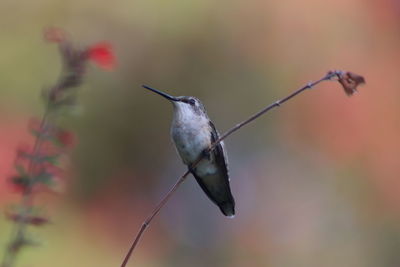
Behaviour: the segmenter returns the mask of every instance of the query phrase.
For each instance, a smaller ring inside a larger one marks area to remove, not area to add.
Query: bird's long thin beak
[[[160,95],[169,100],[174,101],[180,101],[177,98],[160,91],[156,89],[149,87],[145,85],[142,85],[144,88],[154,92]]]

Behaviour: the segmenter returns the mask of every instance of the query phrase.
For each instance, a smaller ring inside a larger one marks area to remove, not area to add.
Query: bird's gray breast
[[[177,150],[183,161],[187,166],[197,160],[200,155],[204,150],[210,146],[211,142],[211,134],[208,119],[197,116],[192,117],[178,118],[174,119],[171,128],[171,134]]]

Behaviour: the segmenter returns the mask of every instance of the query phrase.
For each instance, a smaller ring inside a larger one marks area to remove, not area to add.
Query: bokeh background
[[[237,216],[233,220],[225,218],[206,197],[191,177],[186,181],[152,224],[134,254],[130,266],[209,266],[220,267],[265,266],[270,267],[308,266],[400,267],[400,106],[399,74],[400,60],[400,1],[337,0],[333,2],[318,0],[249,1],[173,0],[126,0],[104,1],[84,0],[56,1],[50,0],[22,1],[0,0],[0,204],[4,209],[19,198],[7,188],[6,178],[13,173],[12,165],[17,145],[31,142],[26,130],[27,120],[42,113],[40,92],[56,80],[61,65],[56,47],[42,40],[42,30],[48,26],[63,27],[77,44],[86,45],[105,40],[113,44],[119,66],[112,72],[106,73],[91,67],[80,91],[79,107],[61,121],[78,135],[79,143],[71,154],[68,182],[64,193],[40,196],[38,202],[52,219],[52,225],[30,231],[33,236],[43,242],[41,246],[24,250],[19,259],[19,266],[119,266],[140,224],[185,168],[178,157],[169,136],[172,106],[163,99],[140,88],[144,83],[177,95],[194,95],[202,100],[219,131],[223,132],[239,121],[311,80],[317,79],[331,69],[350,70],[366,76],[367,84],[352,98],[347,97],[337,83],[328,82],[300,96],[226,139],[232,188],[237,204]],[[11,225],[4,217],[0,222],[0,243],[3,249],[8,239]]]

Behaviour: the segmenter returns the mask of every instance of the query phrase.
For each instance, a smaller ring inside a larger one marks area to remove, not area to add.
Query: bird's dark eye
[[[189,99],[188,102],[190,105],[194,106],[195,104],[195,100],[193,99]]]

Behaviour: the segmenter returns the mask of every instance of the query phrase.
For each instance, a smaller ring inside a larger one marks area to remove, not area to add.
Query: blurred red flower
[[[8,184],[11,191],[11,192],[20,194],[24,194],[27,192],[28,188],[29,178],[25,177],[15,176],[11,176],[13,177],[8,178]]]
[[[16,159],[18,160],[25,159],[30,156],[31,152],[32,154],[32,149],[29,145],[25,143],[20,143],[22,144],[19,144],[16,150]]]
[[[92,61],[98,65],[100,67],[107,70],[113,70],[116,64],[116,60],[112,47],[109,43],[99,43],[89,47],[87,50],[88,55],[88,59]]]
[[[25,222],[35,226],[41,226],[47,223],[49,223],[49,219],[43,217],[35,216],[28,216],[24,218],[19,214],[10,213],[6,213],[7,218],[12,221],[18,222],[25,221]]]
[[[70,148],[75,146],[77,142],[77,139],[74,133],[70,132],[72,131],[61,130],[56,134],[57,138],[57,139],[62,146]]]

